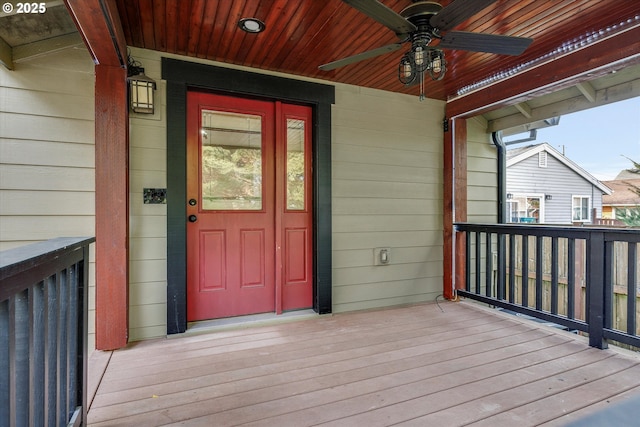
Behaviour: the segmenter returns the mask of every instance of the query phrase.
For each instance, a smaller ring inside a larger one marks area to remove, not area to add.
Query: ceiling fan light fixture
[[[415,60],[415,64],[420,68],[424,63],[424,54],[423,49],[421,46],[417,46],[414,50],[413,52]]]
[[[248,33],[259,33],[265,30],[266,26],[262,21],[256,18],[251,17],[249,18],[243,18],[238,21],[238,27],[244,31]]]
[[[398,77],[400,82],[407,86],[413,84],[417,78],[420,85],[420,100],[425,99],[424,90],[425,73],[433,80],[436,81],[443,79],[446,72],[446,63],[444,53],[441,49],[418,45],[414,47],[401,58],[399,65]]]
[[[446,72],[446,62],[443,50],[432,48],[429,51],[429,64],[428,71],[430,76],[432,80],[437,81],[441,80],[444,76]]]
[[[415,80],[416,76],[416,71],[410,56],[407,52],[402,58],[399,64],[399,68],[398,75],[399,81],[405,85],[409,85]]]

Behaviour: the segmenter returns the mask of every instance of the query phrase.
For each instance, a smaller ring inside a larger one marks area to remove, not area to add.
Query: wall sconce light
[[[511,199],[513,198],[513,194],[511,193],[507,193],[506,196],[507,199]]]
[[[127,67],[127,80],[129,84],[129,103],[131,111],[143,114],[154,114],[154,92],[156,88],[156,82],[144,74],[144,69],[139,62],[129,56]]]
[[[546,202],[547,201],[552,200],[552,195],[548,194],[545,194],[544,198]]]

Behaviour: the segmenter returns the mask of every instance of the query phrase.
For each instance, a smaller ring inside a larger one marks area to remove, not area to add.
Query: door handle
[[[195,215],[190,215],[188,218],[189,221],[192,222],[196,222],[197,220],[197,216]]]

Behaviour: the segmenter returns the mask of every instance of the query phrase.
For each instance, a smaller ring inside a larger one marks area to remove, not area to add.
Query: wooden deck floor
[[[112,353],[89,412],[90,426],[147,426],[171,424],[202,426],[253,425],[272,426],[300,426],[325,424],[344,426],[385,426],[394,424],[441,427],[472,424],[479,426],[519,426],[537,425],[560,426],[640,394],[640,355],[590,348],[582,337],[466,303],[431,304],[327,316],[293,322],[136,343]],[[99,367],[89,365],[94,378]]]

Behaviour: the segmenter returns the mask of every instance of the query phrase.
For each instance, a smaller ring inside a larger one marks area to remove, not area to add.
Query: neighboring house
[[[509,222],[566,224],[592,222],[594,209],[598,218],[602,212],[602,196],[612,194],[612,190],[582,168],[545,142],[544,143],[507,150],[507,217]]]
[[[640,205],[640,196],[632,190],[632,186],[640,187],[640,174],[635,173],[624,170],[619,173],[614,180],[608,181],[603,181],[603,184],[612,189],[612,193],[608,195],[603,196],[602,209],[602,218],[617,219],[616,213],[622,210],[633,208]]]

